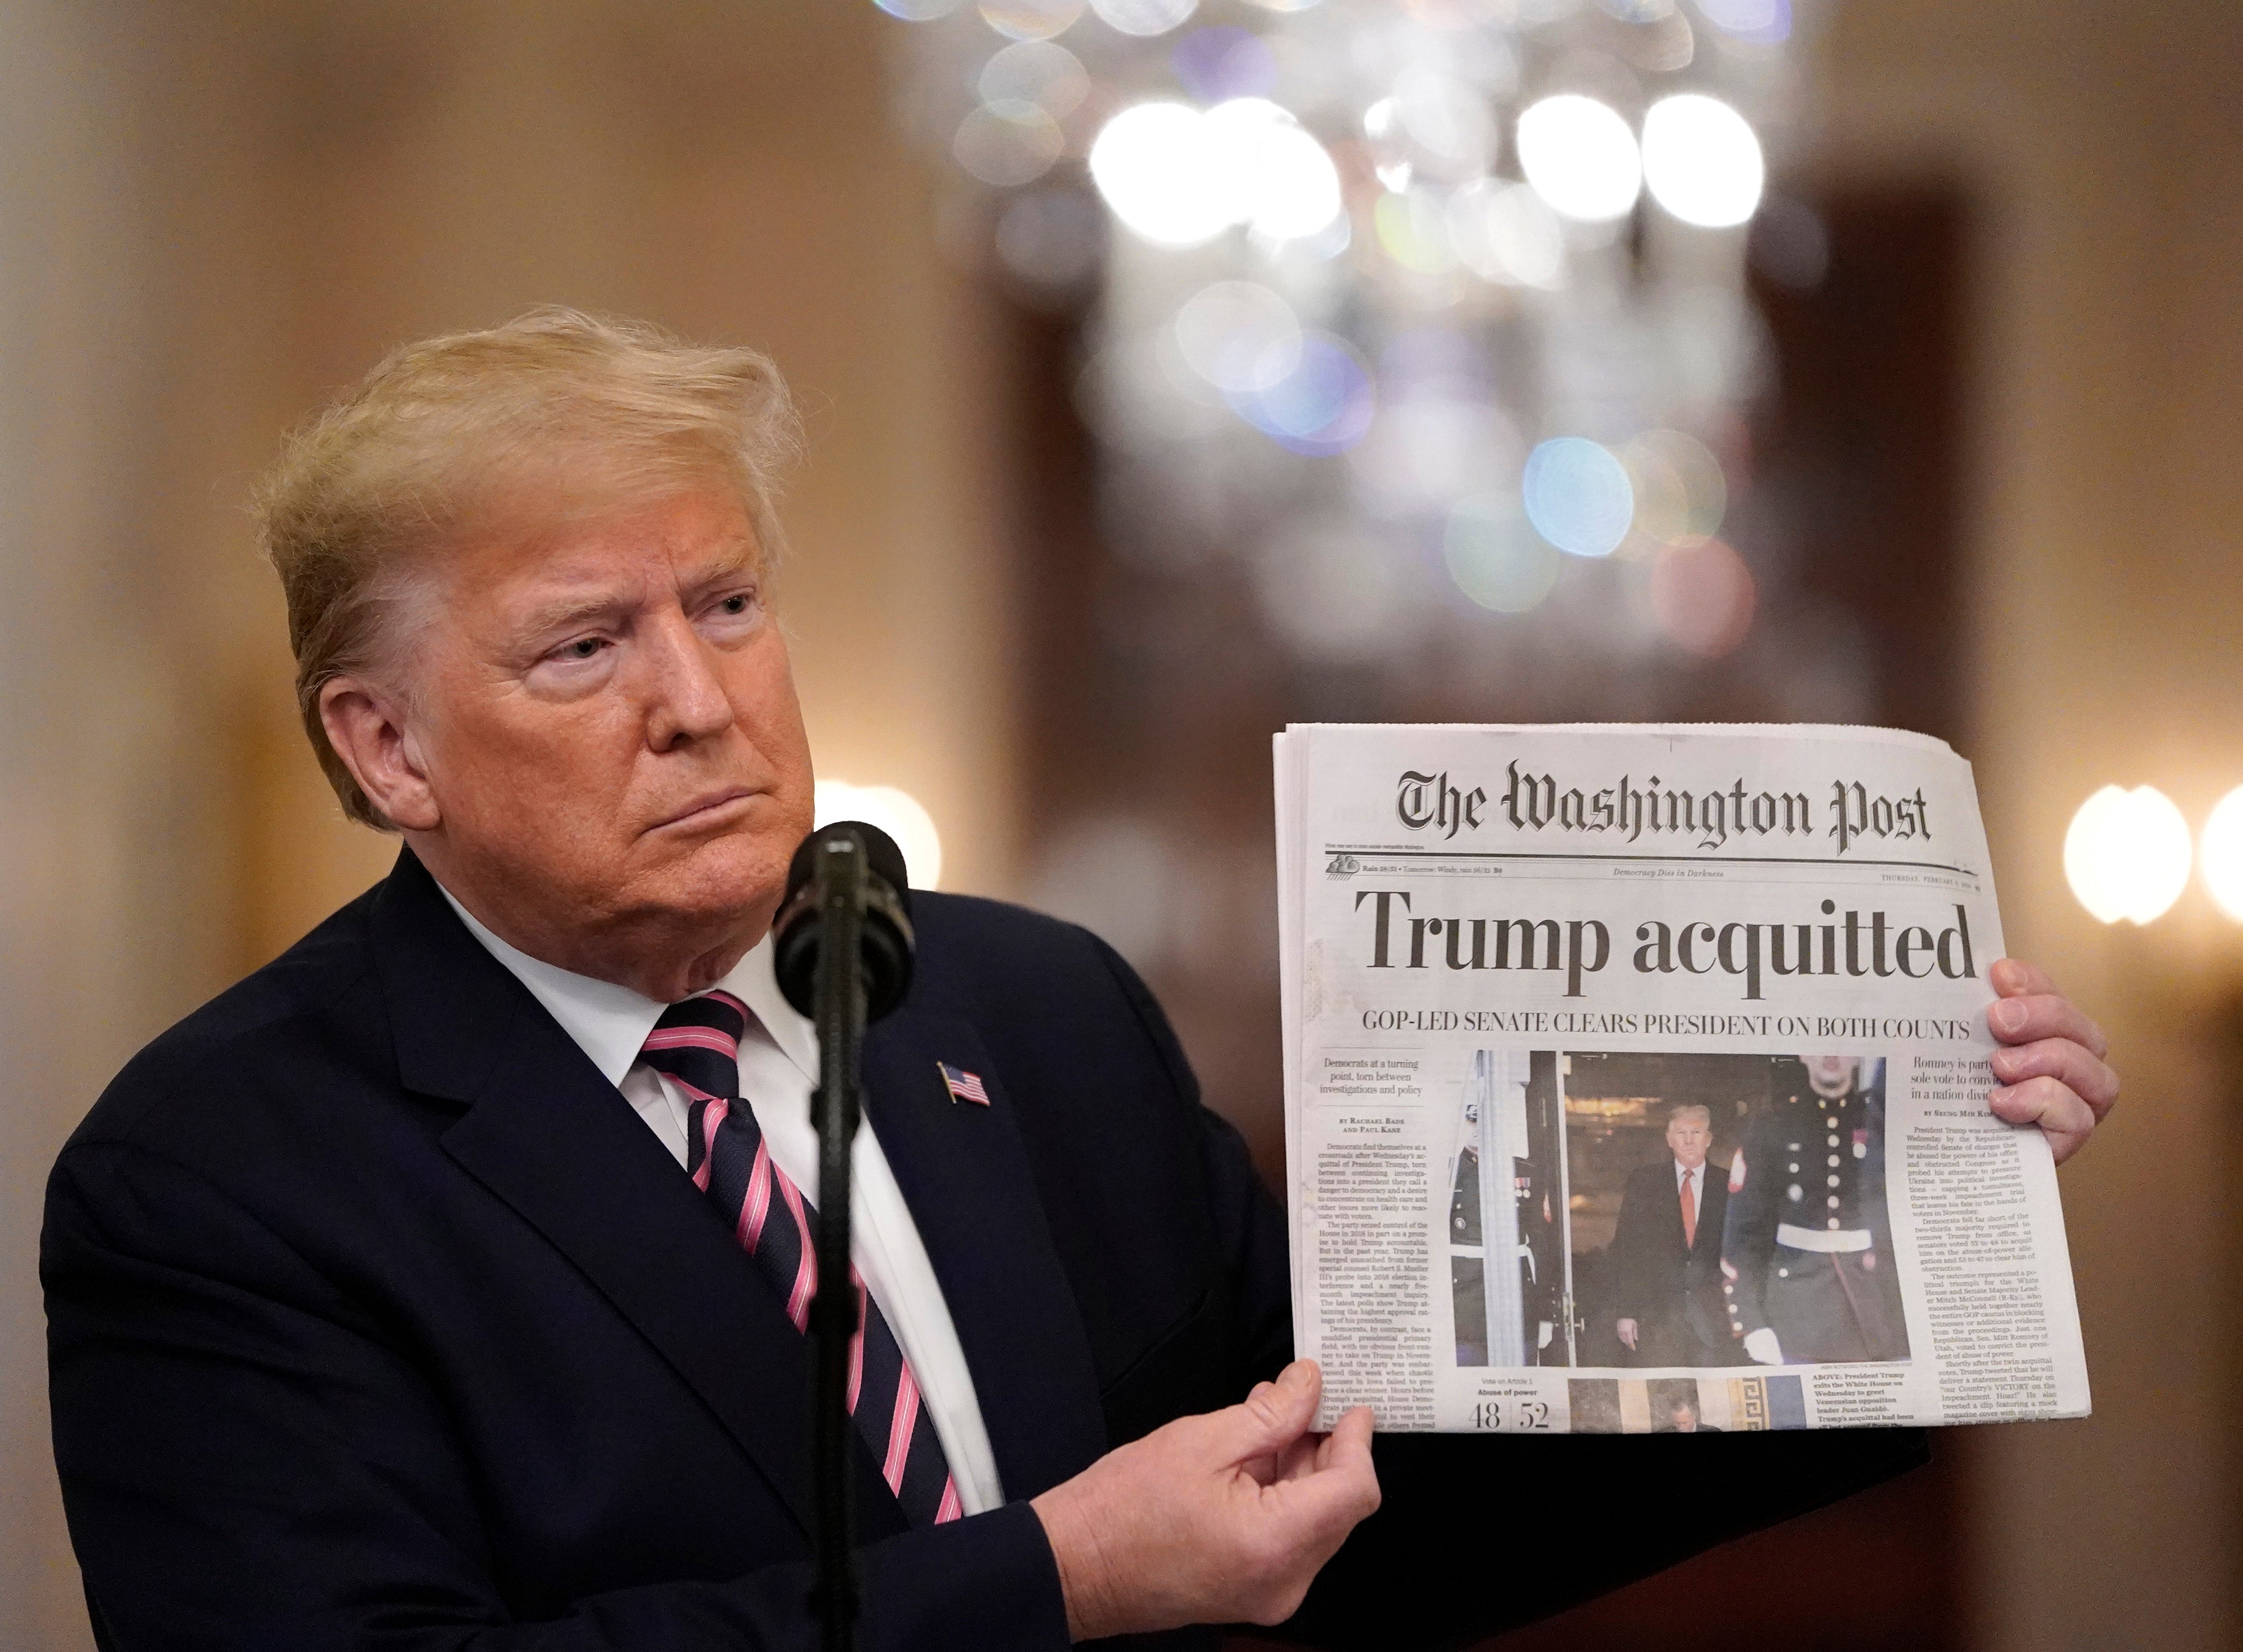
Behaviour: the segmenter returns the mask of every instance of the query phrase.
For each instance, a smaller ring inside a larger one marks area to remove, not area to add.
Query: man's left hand
[[[1991,1055],[1992,1069],[2002,1085],[1991,1092],[1992,1111],[2009,1123],[2039,1124],[2059,1164],[2077,1152],[2116,1103],[2118,1077],[2104,1059],[2108,1047],[2100,1028],[2058,990],[2044,971],[2017,960],[2004,959],[1993,964],[1989,979],[2000,997],[1987,1009],[1988,1029],[2001,1046]]]

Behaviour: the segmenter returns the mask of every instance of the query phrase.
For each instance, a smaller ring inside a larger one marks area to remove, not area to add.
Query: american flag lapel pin
[[[954,1102],[962,1101],[986,1107],[991,1103],[982,1081],[978,1075],[940,1061],[938,1066],[946,1086]]]

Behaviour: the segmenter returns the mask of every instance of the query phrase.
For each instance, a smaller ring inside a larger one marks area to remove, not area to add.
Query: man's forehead
[[[762,570],[763,550],[744,511],[725,501],[671,500],[578,515],[533,531],[495,532],[468,546],[461,557],[466,583],[501,587],[535,598],[566,592],[593,592],[656,583],[683,585]]]

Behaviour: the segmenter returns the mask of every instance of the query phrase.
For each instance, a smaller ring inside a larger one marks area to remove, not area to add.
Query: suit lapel
[[[1033,1496],[1084,1468],[1108,1447],[1095,1372],[1074,1293],[1050,1236],[1002,1075],[970,1023],[905,1009],[872,1029],[866,1045],[866,1106],[932,1262],[973,1375],[979,1405],[1008,1498]],[[943,1061],[981,1077],[991,1099],[987,1107],[953,1101],[938,1069]]]
[[[1654,1184],[1661,1210],[1660,1228],[1667,1248],[1673,1253],[1687,1259],[1692,1253],[1692,1248],[1687,1241],[1681,1217],[1680,1193],[1674,1162],[1668,1158],[1660,1160],[1657,1166],[1658,1177]]]
[[[402,1080],[409,1088],[469,1104],[441,1143],[455,1160],[552,1244],[660,1353],[745,1451],[807,1532],[809,1347],[719,1217],[622,1097],[521,984],[468,933],[408,850],[384,889],[374,919],[376,951],[394,1023]],[[861,1463],[858,1500],[868,1537],[901,1527],[886,1487]]]

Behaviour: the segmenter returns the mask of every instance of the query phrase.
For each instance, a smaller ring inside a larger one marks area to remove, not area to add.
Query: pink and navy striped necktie
[[[643,1047],[642,1061],[676,1081],[690,1100],[688,1169],[696,1185],[710,1196],[778,1292],[798,1331],[805,1330],[817,1275],[811,1204],[772,1160],[753,1112],[740,1101],[738,1050],[751,1013],[738,998],[719,990],[670,1006]],[[913,1527],[942,1523],[960,1517],[960,1502],[939,1439],[899,1341],[852,1266],[850,1275],[859,1305],[859,1330],[852,1341],[849,1405],[857,1426]]]

